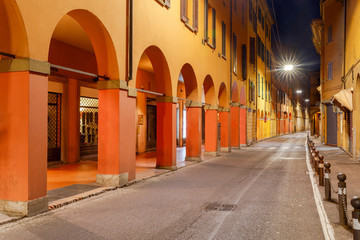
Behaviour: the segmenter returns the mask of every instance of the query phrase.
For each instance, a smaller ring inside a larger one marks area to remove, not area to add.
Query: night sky
[[[272,3],[274,5],[280,38],[280,42],[283,44],[294,47],[298,50],[301,61],[309,71],[320,70],[320,58],[315,49],[312,42],[312,33],[310,25],[313,19],[320,18],[319,0],[267,0],[270,11],[272,11]],[[273,46],[277,47],[276,43],[277,39],[274,35],[277,31],[274,23],[273,34]]]

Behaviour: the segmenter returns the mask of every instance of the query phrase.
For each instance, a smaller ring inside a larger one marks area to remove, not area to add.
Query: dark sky
[[[272,2],[274,5],[280,38],[281,43],[287,45],[292,46],[298,49],[302,63],[305,64],[306,68],[310,70],[318,70],[320,67],[320,58],[315,49],[312,42],[312,33],[310,25],[313,19],[320,18],[319,0],[267,0],[271,12],[272,10]],[[273,38],[273,46],[277,45],[275,41],[278,39]],[[276,34],[276,25],[274,25],[274,29]]]

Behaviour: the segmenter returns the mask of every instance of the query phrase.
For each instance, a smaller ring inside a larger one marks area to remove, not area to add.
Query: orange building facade
[[[88,156],[95,156],[98,164],[96,182],[105,186],[121,186],[135,179],[135,155],[150,151],[156,151],[156,168],[177,169],[176,148],[186,146],[186,160],[201,161],[202,154],[216,156],[219,151],[229,152],[256,141],[276,135],[276,114],[273,96],[276,91],[271,82],[271,29],[272,19],[267,9],[265,1],[251,1],[181,0],[119,1],[111,0],[101,5],[96,1],[83,0],[55,2],[43,0],[32,1],[20,0],[12,1],[0,0],[0,79],[2,86],[0,90],[0,211],[23,215],[33,215],[48,209],[47,190],[47,168],[52,165],[74,163]],[[280,124],[284,129],[290,127],[285,124]],[[262,49],[260,54],[255,48]],[[257,25],[257,31],[252,25]]]

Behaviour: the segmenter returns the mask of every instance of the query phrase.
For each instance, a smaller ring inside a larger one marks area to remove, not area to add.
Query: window
[[[268,25],[266,23],[265,28],[265,35],[267,39],[268,36]]]
[[[269,68],[270,64],[270,57],[269,52],[270,51],[266,50],[266,66],[268,66]]]
[[[215,32],[216,24],[216,10],[209,5],[208,0],[205,0],[204,12],[205,16],[205,28],[204,26],[205,31],[204,35],[205,40],[210,47],[215,48],[216,48],[216,30]],[[212,20],[211,25],[211,30],[209,27],[209,19],[211,19]]]
[[[233,71],[236,75],[237,71],[237,38],[235,34],[233,32]]]
[[[243,3],[242,5],[242,24],[244,27],[245,19],[245,8]]]
[[[225,57],[226,57],[226,25],[222,20],[222,56]]]
[[[266,80],[265,82],[265,100],[267,100],[268,92],[268,86]]]
[[[234,11],[237,11],[237,0],[234,0]]]
[[[255,50],[255,38],[251,37],[250,38],[250,64],[255,64],[255,59],[256,55]]]
[[[262,77],[261,81],[262,79],[261,84],[261,89],[262,87],[261,95],[263,99],[264,97],[264,79],[263,77]]]
[[[195,32],[199,31],[198,30],[198,0],[181,0],[181,19],[189,29]]]
[[[328,43],[332,42],[333,38],[332,40],[332,25],[330,25],[327,30],[328,32]]]
[[[331,62],[329,62],[327,67],[328,75],[328,80],[332,80],[333,78],[333,63]]]
[[[170,7],[170,0],[157,0],[158,2],[164,6],[168,7],[169,9]]]
[[[261,24],[262,17],[261,19],[262,14],[261,9],[262,8],[258,7],[258,20]]]
[[[260,97],[260,74],[258,74],[257,88],[258,90],[258,97]]]
[[[246,44],[243,44],[242,47],[242,76],[243,80],[246,80],[247,78],[247,49]]]

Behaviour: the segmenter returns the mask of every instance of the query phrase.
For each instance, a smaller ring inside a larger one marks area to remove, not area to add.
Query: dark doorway
[[[205,143],[205,111],[203,107],[202,110],[202,143]]]
[[[333,106],[332,104],[328,104],[326,105],[327,123],[327,140],[326,142],[327,144],[336,146],[337,144],[337,115],[333,110]]]
[[[146,151],[152,151],[156,149],[156,138],[157,124],[156,115],[157,117],[156,110],[156,106],[152,105],[147,105],[147,130],[146,147]]]
[[[61,99],[62,95],[59,93],[53,93],[49,92],[48,95],[48,162],[54,162],[61,161]]]

